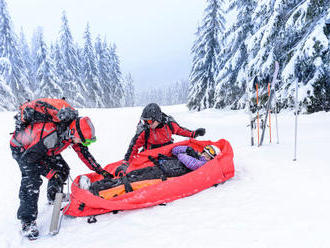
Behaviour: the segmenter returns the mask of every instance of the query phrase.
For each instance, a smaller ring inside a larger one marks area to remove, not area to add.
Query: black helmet
[[[150,120],[161,122],[162,120],[162,114],[161,109],[158,104],[154,103],[150,103],[144,108],[141,117],[141,119],[146,120]]]

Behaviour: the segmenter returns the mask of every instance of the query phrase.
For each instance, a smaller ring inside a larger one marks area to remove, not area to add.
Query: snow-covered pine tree
[[[115,106],[112,89],[111,86],[111,64],[109,56],[109,48],[108,50],[106,41],[102,42],[100,36],[98,36],[95,43],[96,61],[98,72],[98,79],[103,92],[103,94],[102,98],[104,103],[104,107],[106,107],[110,108]]]
[[[33,76],[32,72],[32,68],[33,60],[31,57],[31,53],[29,45],[27,41],[22,27],[21,29],[19,39],[19,48],[21,52],[22,56],[23,63],[27,70],[27,78],[30,85],[29,88],[32,89]]]
[[[60,46],[66,68],[66,71],[62,78],[66,80],[67,81],[79,81],[79,75],[80,77],[79,71],[80,69],[78,59],[77,52],[75,48],[72,35],[69,26],[67,17],[65,11],[63,11],[62,16],[62,25],[60,30],[59,39]]]
[[[10,79],[11,75],[11,70],[12,70],[10,61],[6,58],[0,58],[0,106],[0,110],[6,110],[8,111],[13,110],[17,107],[15,103],[16,102],[16,98],[13,94],[11,89],[7,83]]]
[[[131,107],[135,106],[135,92],[134,81],[131,74],[129,73],[124,77],[123,81],[124,95],[124,106]]]
[[[279,43],[276,47],[276,51],[280,53],[278,56],[282,55],[280,59],[283,69],[281,75],[282,81],[279,87],[279,95],[281,107],[294,107],[295,86],[297,79],[299,84],[299,104],[303,112],[312,112],[330,109],[330,84],[329,77],[330,73],[329,46],[329,30],[327,33],[327,27],[326,20],[330,18],[329,0],[286,1],[282,0],[276,6],[276,11],[280,14],[280,18],[278,22],[283,31],[279,33]]]
[[[238,101],[245,92],[247,81],[247,76],[238,72],[247,65],[248,55],[245,42],[246,38],[252,35],[254,28],[253,29],[252,15],[257,3],[255,0],[241,0],[239,1],[232,1],[225,13],[237,12],[237,16],[232,19],[236,20],[228,27],[226,33],[221,37],[219,37],[221,41],[221,50],[217,58],[217,61],[219,69],[217,73],[216,80],[217,83],[215,93],[215,108],[223,108],[229,106],[233,108],[238,108]]]
[[[14,103],[8,102],[8,106],[13,104],[14,106],[18,107],[19,104],[24,102],[27,99],[31,98],[32,93],[29,87],[28,79],[27,74],[27,70],[23,62],[22,56],[20,52],[18,44],[18,40],[14,31],[9,14],[7,10],[7,5],[5,0],[0,0],[0,58],[5,58],[10,62],[11,68],[10,74],[6,82],[16,99]],[[2,95],[1,97],[6,98],[6,95]],[[11,101],[13,99],[7,99]]]
[[[269,0],[253,1],[247,0],[233,2],[238,13],[237,22],[225,37],[224,46],[226,51],[222,51],[220,57],[224,62],[217,78],[218,83],[216,92],[217,100],[216,107],[221,108],[227,106],[234,108],[240,108],[244,106],[245,95],[241,90],[245,88],[247,92],[253,88],[253,78],[257,77],[260,87],[261,102],[267,102],[267,84],[272,73],[275,60],[280,61],[280,76],[281,82],[276,86],[279,108],[290,108],[294,107],[295,84],[298,79],[299,85],[299,97],[300,105],[304,110],[310,112],[329,108],[327,94],[330,90],[327,82],[329,73],[329,53],[328,36],[325,22],[330,16],[330,11],[328,7],[329,1],[317,0]],[[228,89],[233,90],[226,86],[226,82],[236,86],[237,94],[228,93]],[[218,101],[224,93],[231,97],[232,101]],[[232,49],[238,46],[239,50]],[[244,23],[250,27],[244,27]],[[324,100],[318,102],[320,98]]]
[[[319,97],[314,95],[314,86],[325,81],[328,73],[326,68],[329,68],[329,60],[325,59],[329,51],[328,39],[324,31],[326,17],[330,12],[325,1],[320,1],[308,0],[304,1],[294,0],[283,0],[273,1],[269,0],[259,4],[255,11],[254,16],[261,16],[259,22],[256,19],[255,23],[259,23],[258,28],[254,35],[247,41],[250,45],[248,51],[253,54],[253,59],[250,59],[247,72],[256,74],[261,78],[266,78],[268,73],[269,69],[276,59],[279,61],[282,69],[280,75],[281,81],[277,87],[278,88],[277,95],[280,108],[293,108],[295,100],[295,87],[297,79],[299,84],[299,104],[304,112],[324,109],[324,107],[314,109],[313,105]],[[323,84],[324,90],[327,90],[327,85]],[[264,87],[263,93],[266,94],[266,87]]]
[[[58,43],[53,44],[55,45],[51,45],[50,50],[50,55],[53,60],[55,64],[55,67],[56,73],[60,81],[63,80],[62,76],[65,72],[65,68],[63,56],[61,52],[61,51],[60,47]],[[60,83],[61,85],[61,82]]]
[[[83,71],[83,83],[87,90],[87,97],[86,102],[88,107],[103,107],[104,105],[102,99],[103,92],[98,79],[98,72],[96,63],[95,50],[92,44],[91,34],[89,29],[89,24],[87,24],[86,29],[84,35],[84,40],[85,40],[83,52],[83,63],[82,67]]]
[[[37,54],[39,50],[40,46],[39,41],[41,33],[43,32],[42,27],[41,28],[40,26],[35,29],[34,29],[31,40],[31,47],[30,51],[31,53],[31,57],[32,63],[30,68],[31,74],[31,79],[30,83],[31,85],[31,89],[33,92],[33,98],[35,98],[35,92],[38,90],[39,86],[39,82],[37,82],[36,77],[37,72],[38,68],[38,64],[36,60],[37,58]]]
[[[108,47],[107,52],[109,60],[110,66],[110,79],[112,96],[114,104],[114,107],[118,107],[122,106],[123,102],[124,95],[122,82],[122,78],[119,58],[116,51],[116,45],[114,44]]]
[[[57,78],[54,64],[48,53],[48,50],[44,41],[43,36],[43,31],[38,32],[37,43],[39,47],[37,49],[36,54],[34,54],[35,58],[34,63],[34,68],[36,68],[35,75],[35,80],[38,86],[35,95],[36,98],[50,97],[53,98],[63,98],[63,92],[62,88],[58,84],[58,78]]]
[[[216,58],[218,55],[220,50],[219,37],[224,29],[224,22],[222,6],[224,0],[208,0],[206,9],[205,10],[205,16],[200,27],[198,28],[197,37],[192,49],[193,57],[193,64],[190,76],[191,87],[189,93],[188,108],[198,110],[213,107],[214,103],[215,79],[218,68]]]
[[[65,11],[63,11],[62,16],[62,24],[59,35],[59,44],[56,48],[56,66],[58,75],[60,80],[60,84],[65,91],[65,95],[66,99],[70,102],[76,107],[81,107],[85,106],[85,99],[87,96],[87,90],[85,86],[81,81],[81,65],[80,61],[78,57],[78,53],[75,45],[73,39],[69,26],[68,20]]]

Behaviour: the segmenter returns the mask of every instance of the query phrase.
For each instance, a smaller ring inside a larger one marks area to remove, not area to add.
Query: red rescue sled
[[[78,184],[80,176],[77,177],[71,187],[72,191],[71,196],[71,202],[65,207],[64,211],[65,215],[76,216],[84,216],[97,215],[117,210],[125,210],[143,208],[173,201],[197,193],[214,185],[225,181],[234,176],[233,151],[229,142],[223,139],[214,142],[210,141],[200,141],[193,139],[188,140],[151,150],[148,150],[139,154],[130,165],[128,171],[139,169],[148,166],[153,166],[153,163],[148,160],[149,155],[156,157],[160,153],[169,156],[171,155],[171,150],[174,146],[183,145],[188,145],[192,147],[196,150],[201,151],[205,145],[214,145],[221,149],[221,153],[212,160],[208,162],[200,168],[182,176],[173,178],[169,178],[156,184],[114,197],[106,200],[78,187]],[[122,160],[108,165],[104,168],[109,172],[114,173],[115,169],[120,165]],[[85,174],[94,182],[104,178],[96,173]]]

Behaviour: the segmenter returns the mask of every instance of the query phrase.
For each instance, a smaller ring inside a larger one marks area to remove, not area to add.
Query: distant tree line
[[[153,87],[146,89],[138,93],[135,94],[137,94],[136,99],[136,105],[143,106],[147,104],[152,102],[156,103],[160,105],[168,105],[183,104],[187,103],[189,87],[190,84],[188,80],[182,80],[167,86],[163,86]]]

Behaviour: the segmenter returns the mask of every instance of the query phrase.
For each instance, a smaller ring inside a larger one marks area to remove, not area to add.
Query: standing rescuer
[[[118,167],[115,173],[116,176],[125,174],[129,164],[139,151],[139,148],[143,147],[143,150],[148,150],[171,144],[173,143],[172,135],[174,134],[186,137],[195,138],[199,136],[203,136],[205,133],[205,128],[199,128],[195,131],[191,131],[187,129],[180,126],[172,117],[167,115],[162,112],[160,107],[155,103],[149,103],[143,110],[140,121],[138,125],[136,135],[132,139],[130,143],[129,147],[127,151],[122,165]]]
[[[22,174],[21,184],[19,192],[20,205],[17,213],[17,217],[21,222],[23,235],[33,239],[39,236],[39,232],[36,225],[36,220],[38,212],[38,204],[39,192],[42,182],[41,175],[45,177],[49,180],[47,190],[47,197],[50,203],[54,201],[56,193],[63,191],[63,185],[68,177],[70,169],[68,165],[60,154],[63,150],[72,145],[72,147],[82,161],[92,170],[105,177],[112,178],[111,174],[103,169],[95,160],[88,150],[87,146],[96,141],[95,130],[93,125],[89,117],[78,117],[70,123],[63,129],[53,122],[40,122],[29,125],[22,130],[14,133],[10,141],[10,145],[14,159],[17,161]]]

